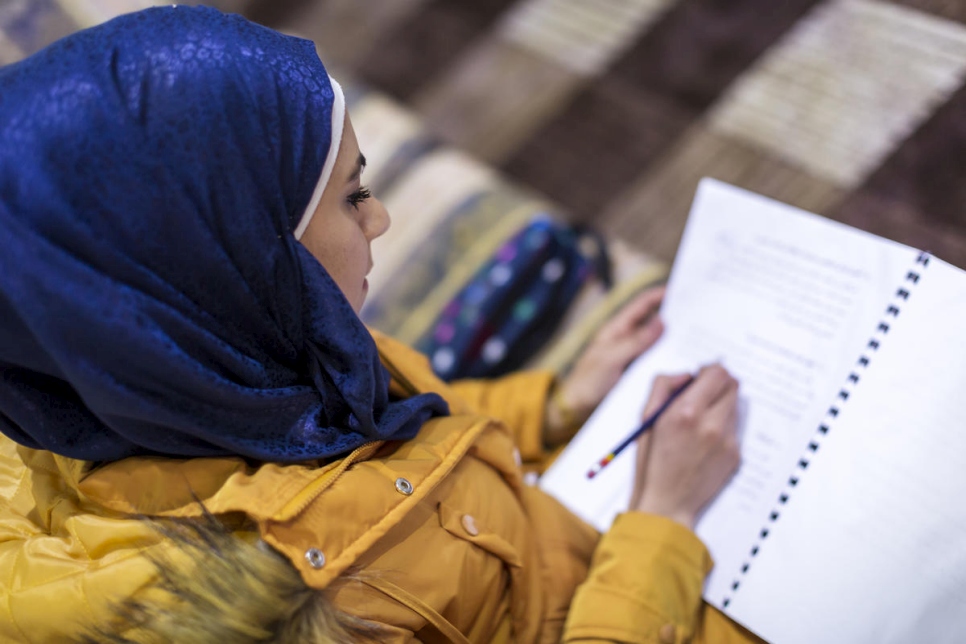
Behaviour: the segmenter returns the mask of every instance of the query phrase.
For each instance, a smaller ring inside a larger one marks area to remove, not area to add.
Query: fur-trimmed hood
[[[84,644],[168,644],[172,642],[189,642],[197,644],[295,644],[340,644],[352,641],[377,641],[377,626],[338,611],[323,591],[309,588],[288,561],[250,531],[233,529],[209,514],[200,518],[162,521],[146,519],[174,547],[165,554],[150,557],[157,570],[156,582],[142,588],[128,599],[117,603],[112,617],[80,638]]]

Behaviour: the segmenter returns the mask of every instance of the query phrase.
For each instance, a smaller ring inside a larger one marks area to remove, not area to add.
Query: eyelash
[[[359,204],[372,197],[371,192],[368,187],[362,187],[348,196],[347,201],[352,207],[357,208]]]

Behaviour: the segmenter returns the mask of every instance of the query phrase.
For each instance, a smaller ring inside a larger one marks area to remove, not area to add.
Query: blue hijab
[[[335,457],[372,440],[412,438],[429,417],[448,413],[445,401],[433,394],[392,401],[374,341],[332,279],[293,235],[324,179],[324,165],[339,137],[333,134],[333,106],[342,92],[331,82],[311,42],[287,36],[208,8],[164,7],[127,15],[62,40],[0,74],[0,431],[21,444],[80,459],[107,461],[148,454],[182,457],[237,455],[253,459],[286,462]]]

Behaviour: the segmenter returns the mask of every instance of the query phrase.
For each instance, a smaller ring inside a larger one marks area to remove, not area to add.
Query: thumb
[[[683,385],[692,377],[689,373],[680,373],[682,374],[664,375],[657,376],[654,380],[649,398],[645,406],[642,415],[642,419],[649,416],[668,400],[674,391]]]

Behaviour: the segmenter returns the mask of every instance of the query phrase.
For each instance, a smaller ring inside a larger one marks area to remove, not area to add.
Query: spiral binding
[[[902,304],[908,300],[912,290],[918,283],[922,272],[929,264],[929,253],[921,252],[916,260],[914,269],[908,271],[901,285],[896,291],[891,302],[886,308],[883,316],[856,362],[854,370],[850,372],[845,383],[826,412],[815,433],[785,485],[777,500],[777,504],[768,515],[768,519],[759,532],[757,537],[730,588],[731,593],[722,600],[722,608],[728,607],[734,594],[739,588],[743,579],[768,536],[772,526],[779,518],[782,510],[787,504],[802,474],[807,469],[812,458],[818,451],[823,438],[832,430],[842,404],[847,401],[852,391],[861,379],[862,373],[869,367],[874,353],[878,350],[894,319],[898,317]]]

